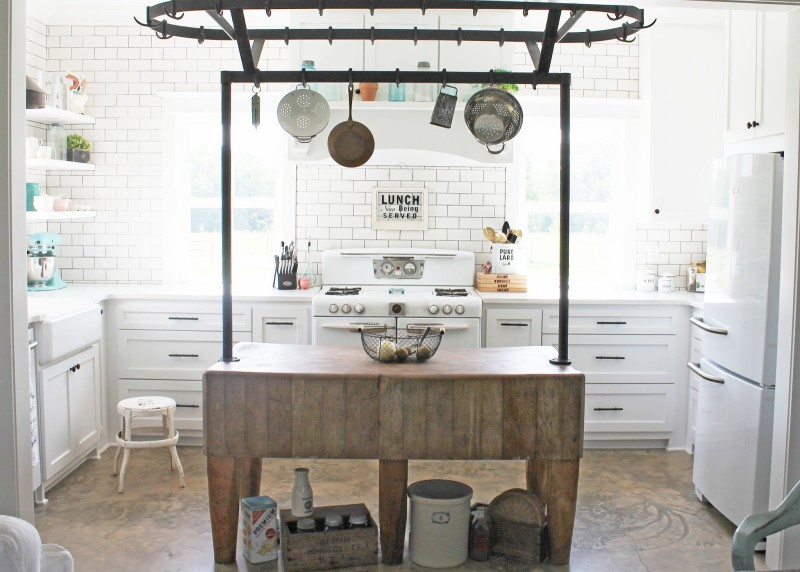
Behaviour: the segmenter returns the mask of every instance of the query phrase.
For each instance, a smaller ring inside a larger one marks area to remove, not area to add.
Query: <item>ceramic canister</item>
[[[658,278],[658,291],[666,293],[673,292],[674,290],[674,281],[675,277],[674,274],[666,273]]]
[[[40,194],[40,187],[38,183],[32,182],[26,182],[26,209],[28,212],[32,212],[36,210],[34,206],[34,198]]]
[[[656,291],[656,275],[654,271],[650,270],[642,270],[637,273],[636,280],[636,291],[651,292]]]

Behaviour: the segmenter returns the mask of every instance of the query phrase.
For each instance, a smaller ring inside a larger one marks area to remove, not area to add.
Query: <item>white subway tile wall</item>
[[[707,249],[707,225],[699,224],[639,223],[637,227],[636,250],[636,271],[649,270],[655,271],[658,276],[668,273],[676,275],[675,284],[676,289],[686,289],[688,270],[691,263],[705,261]]]
[[[157,94],[183,91],[218,92],[220,71],[242,69],[234,45],[180,39],[158,40],[152,31],[136,26],[50,26],[28,19],[28,73],[72,71],[86,77],[89,98],[85,113],[97,119],[91,129],[66,129],[86,136],[93,144],[92,159],[97,171],[85,175],[67,171],[29,172],[29,180],[38,181],[51,196],[66,195],[79,204],[91,206],[98,214],[93,221],[28,224],[28,233],[46,230],[62,233],[61,266],[65,280],[76,282],[161,283],[164,252],[162,201],[162,98]],[[314,249],[356,246],[407,246],[474,250],[482,262],[488,255],[488,245],[480,233],[484,225],[498,226],[505,217],[506,168],[467,168],[370,165],[354,170],[300,163],[297,167],[297,235],[299,242],[312,237]],[[572,97],[638,98],[638,48],[634,45],[557,45],[553,70],[573,73]],[[425,186],[430,189],[431,220],[426,231],[373,231],[369,223],[370,191],[375,185]],[[288,69],[291,50],[281,42],[267,42],[260,64],[261,69]],[[528,71],[532,68],[525,48],[516,47],[514,69]],[[28,122],[28,134],[44,138],[46,129]],[[539,86],[535,94],[554,97],[558,91]],[[244,92],[251,87],[243,84],[234,87]],[[523,91],[533,93],[530,86],[522,86]],[[317,253],[312,260],[318,265]]]

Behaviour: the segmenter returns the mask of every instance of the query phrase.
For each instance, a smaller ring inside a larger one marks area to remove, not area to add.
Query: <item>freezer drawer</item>
[[[774,397],[774,389],[759,386],[718,367],[707,359],[702,359],[697,408],[693,481],[698,491],[721,513],[737,525],[749,514],[768,510],[769,484]]]

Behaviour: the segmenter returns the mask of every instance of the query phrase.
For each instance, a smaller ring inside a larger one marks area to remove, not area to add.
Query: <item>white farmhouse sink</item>
[[[38,342],[37,355],[40,365],[46,365],[92,345],[100,340],[102,330],[101,309],[99,305],[93,304],[46,319],[39,323],[36,336]]]

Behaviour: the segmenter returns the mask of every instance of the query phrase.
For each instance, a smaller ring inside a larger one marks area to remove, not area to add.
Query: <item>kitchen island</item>
[[[215,560],[223,564],[235,561],[239,499],[260,494],[262,458],[292,458],[379,459],[379,515],[382,562],[396,565],[402,561],[406,523],[406,493],[409,459],[460,460],[527,459],[526,484],[546,504],[551,538],[551,564],[568,564],[575,512],[580,457],[583,449],[584,375],[571,367],[555,366],[547,361],[557,354],[551,347],[531,347],[443,350],[424,363],[379,363],[369,358],[361,348],[239,343],[233,353],[240,361],[216,364],[205,373],[203,384],[204,451],[207,457],[210,511]]]

